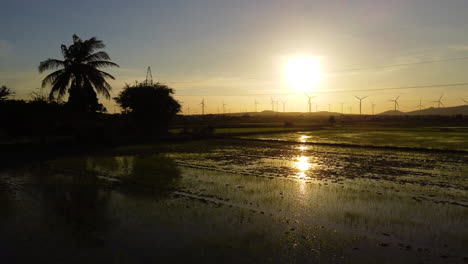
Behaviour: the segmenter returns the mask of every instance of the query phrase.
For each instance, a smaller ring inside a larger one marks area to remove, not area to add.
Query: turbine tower
[[[271,98],[272,111],[276,111],[274,110],[275,104],[275,102],[273,98]]]
[[[222,106],[223,114],[227,113],[226,112],[226,108],[224,108],[228,105],[224,103],[226,102],[222,101]]]
[[[257,112],[257,107],[258,103],[255,99],[254,103],[255,107],[255,112]]]
[[[282,101],[283,112],[285,112],[285,109],[286,101]]]
[[[200,104],[202,107],[202,115],[206,114],[205,113],[205,105],[204,98],[203,98]]]
[[[362,97],[362,98],[355,96],[359,101],[359,107],[360,111],[359,112],[360,116],[362,113],[362,100],[366,99],[368,96]]]
[[[398,100],[400,96],[396,97],[396,99],[392,100],[390,100],[388,101],[394,102],[394,109],[396,112],[398,107],[399,108]]]
[[[331,110],[331,104],[328,104],[328,111],[330,114]]]
[[[344,103],[340,103],[341,105],[341,114],[344,114]]]
[[[309,113],[311,113],[311,109],[312,105],[311,99],[315,98],[315,96],[309,96],[306,92],[305,94],[308,98],[308,105]]]
[[[441,108],[441,106],[445,107],[445,106],[442,102],[441,100],[443,96],[444,95],[441,95],[438,100],[437,100],[433,102],[438,103],[438,108]]]
[[[372,115],[375,115],[374,109],[375,111],[375,106],[376,104],[372,102],[371,105],[372,103]]]
[[[419,108],[420,112],[424,106],[422,104],[422,100],[420,99],[419,103],[420,104],[415,107]]]

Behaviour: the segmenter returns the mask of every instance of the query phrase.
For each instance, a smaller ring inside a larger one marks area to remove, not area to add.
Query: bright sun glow
[[[299,56],[301,57],[293,57],[288,59],[284,67],[283,71],[285,80],[289,87],[289,88],[294,90],[298,92],[310,92],[317,84],[321,77],[321,72],[319,59],[315,57]]]
[[[307,178],[306,175],[307,170],[309,170],[312,164],[309,161],[308,157],[304,156],[299,156],[301,157],[298,157],[296,162],[294,164],[295,168],[299,170],[298,175],[299,178]]]

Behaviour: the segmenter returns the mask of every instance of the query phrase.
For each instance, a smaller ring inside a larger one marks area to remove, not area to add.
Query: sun
[[[297,92],[310,92],[314,88],[315,88],[318,82],[321,78],[321,71],[320,62],[317,57],[301,56],[289,58],[284,66],[283,71],[285,81],[289,88]]]

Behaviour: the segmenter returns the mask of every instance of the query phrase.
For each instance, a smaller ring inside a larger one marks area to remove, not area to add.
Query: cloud
[[[0,40],[0,57],[5,57],[9,56],[12,52],[13,50],[13,46],[6,41],[1,39]]]

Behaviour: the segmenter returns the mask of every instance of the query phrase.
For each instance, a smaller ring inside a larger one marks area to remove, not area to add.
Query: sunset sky
[[[341,103],[345,103],[345,112],[349,112],[349,106],[357,114],[359,102],[353,96],[370,96],[364,101],[363,113],[371,113],[371,101],[376,104],[376,113],[392,109],[394,104],[388,100],[400,95],[401,111],[415,110],[421,98],[426,107],[434,106],[433,101],[443,94],[445,106],[462,105],[461,97],[468,99],[468,86],[440,88],[323,93],[331,91],[374,89],[391,87],[432,85],[468,82],[468,59],[385,68],[379,66],[468,57],[468,1],[464,0],[340,0],[315,1],[285,0],[175,0],[167,1],[145,0],[84,0],[80,1],[54,0],[17,0],[2,2],[0,30],[0,85],[4,84],[16,91],[16,98],[27,98],[29,93],[40,86],[40,81],[47,74],[38,74],[38,63],[48,58],[60,58],[60,44],[69,44],[74,33],[85,39],[95,36],[104,41],[112,60],[122,67],[117,69],[108,69],[117,79],[111,82],[115,96],[125,84],[144,80],[147,66],[151,66],[154,78],[175,88],[177,98],[183,102],[183,109],[191,108],[191,113],[200,113],[199,102],[205,97],[208,113],[216,113],[224,100],[231,112],[254,110],[254,100],[259,101],[258,110],[271,109],[270,100],[286,101],[286,111],[307,111],[307,100],[304,94],[290,95],[297,92],[285,83],[284,67],[290,57],[312,57],[320,60],[321,78],[310,90],[310,95],[317,95],[318,110],[327,111],[330,103],[332,111],[341,112]],[[110,112],[114,112],[114,102],[101,99]]]

